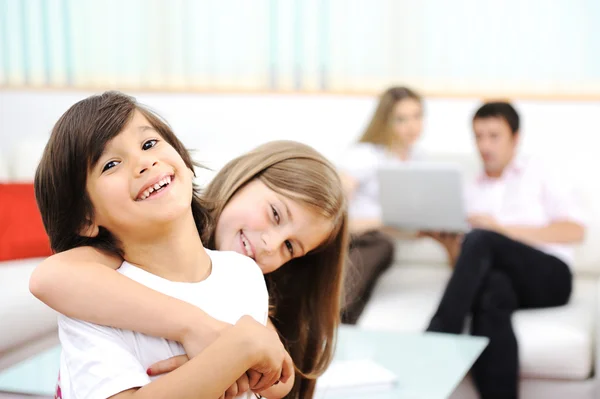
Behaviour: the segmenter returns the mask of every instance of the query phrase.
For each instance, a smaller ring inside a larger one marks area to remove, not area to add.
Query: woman
[[[231,161],[216,175],[204,194],[205,199],[213,203],[211,215],[215,223],[207,226],[203,240],[209,248],[235,251],[253,258],[264,272],[271,298],[271,318],[295,364],[297,375],[290,397],[311,398],[317,377],[325,370],[332,359],[336,329],[339,318],[341,283],[347,245],[347,211],[341,183],[333,166],[311,147],[296,142],[280,141],[265,144]],[[47,258],[35,271],[30,282],[30,289],[35,296],[64,315],[96,323],[140,332],[181,342],[190,356],[199,352],[218,336],[223,324],[209,317],[198,308],[147,288],[113,272],[123,261],[88,247],[82,247]]]
[[[409,88],[403,87],[392,87],[383,93],[373,116],[365,131],[357,144],[353,145],[338,164],[344,188],[349,198],[350,231],[352,235],[349,258],[350,262],[344,284],[345,298],[343,302],[342,321],[349,324],[355,324],[362,312],[378,278],[392,263],[394,250],[393,241],[382,231],[388,229],[381,223],[381,213],[378,190],[377,169],[392,166],[419,159],[419,155],[415,149],[415,144],[421,135],[423,110],[421,97]]]

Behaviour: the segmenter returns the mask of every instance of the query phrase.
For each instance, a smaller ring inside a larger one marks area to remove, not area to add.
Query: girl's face
[[[397,102],[394,106],[391,117],[391,127],[396,139],[405,146],[409,147],[413,146],[420,136],[423,128],[422,119],[422,105],[417,99],[407,98]]]
[[[254,179],[244,186],[232,197],[223,210],[217,223],[215,234],[216,250],[234,251],[253,258],[264,273],[272,272],[290,260],[302,256],[315,249],[328,238],[333,228],[332,222],[313,208],[299,201],[275,192],[258,179]]]

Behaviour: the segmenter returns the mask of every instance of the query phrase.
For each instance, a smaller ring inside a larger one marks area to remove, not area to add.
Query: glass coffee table
[[[370,392],[360,391],[343,393],[318,389],[316,397],[320,399],[353,399],[357,398],[384,399],[418,398],[437,399],[447,398],[466,374],[487,344],[487,338],[430,333],[414,333],[371,331],[343,325],[339,330],[335,361],[364,360],[371,360],[393,372],[397,378],[393,386],[382,390]],[[42,396],[53,397],[58,376],[60,356],[60,347],[54,347],[0,372],[0,392],[10,392]]]
[[[343,326],[339,332],[335,361],[370,360],[384,367],[393,373],[397,379],[393,386],[380,391],[366,392],[360,389],[354,394],[344,389],[342,394],[318,390],[318,399],[356,399],[360,398],[379,399],[441,399],[449,397],[468,372],[475,361],[488,344],[488,338],[434,333],[393,332],[371,331],[355,327]]]

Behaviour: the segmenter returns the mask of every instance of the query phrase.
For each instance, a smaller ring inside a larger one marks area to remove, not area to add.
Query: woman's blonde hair
[[[393,87],[386,90],[381,96],[377,107],[368,126],[359,140],[361,142],[382,145],[389,148],[394,144],[395,136],[391,129],[391,118],[395,105],[399,102],[406,99],[412,99],[421,103],[422,99],[416,92],[406,87]]]
[[[333,222],[334,227],[328,239],[317,248],[304,256],[293,259],[277,270],[265,276],[271,299],[271,318],[294,362],[297,373],[295,384],[288,398],[312,398],[317,377],[321,375],[332,360],[336,333],[340,318],[340,304],[344,267],[348,243],[348,226],[346,201],[340,180],[333,165],[314,149],[301,143],[290,141],[275,141],[263,145],[229,162],[216,176],[206,189],[205,198],[213,203],[212,216],[216,222],[229,201],[239,189],[254,179],[258,179],[272,190],[291,199],[307,205]],[[203,241],[214,248],[214,225]]]

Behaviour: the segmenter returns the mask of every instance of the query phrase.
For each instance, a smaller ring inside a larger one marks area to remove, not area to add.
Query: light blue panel
[[[269,0],[268,19],[269,23],[268,52],[268,88],[274,90],[277,88],[278,81],[277,77],[278,73],[278,64],[277,60],[278,48],[278,30],[277,26],[278,16],[278,0]]]
[[[149,51],[154,47],[148,42],[149,38],[147,32],[152,29],[156,29],[155,24],[147,19],[147,7],[144,0],[129,0],[125,1],[111,2],[108,18],[114,19],[110,25],[112,33],[111,38],[112,56],[111,71],[115,76],[115,81],[125,87],[144,87],[144,66],[153,61],[149,58]]]
[[[320,0],[319,16],[318,21],[318,32],[319,40],[318,38],[319,47],[318,52],[319,56],[318,65],[319,63],[320,83],[320,88],[323,90],[327,90],[328,86],[328,71],[329,53],[331,44],[330,39],[330,31],[328,22],[330,17],[330,4],[329,0]]]
[[[71,0],[62,0],[61,8],[62,14],[62,35],[64,46],[64,67],[67,85],[71,85],[75,83],[74,73],[73,45],[71,39],[74,35],[72,28],[71,17],[72,19],[72,13],[70,5]]]
[[[7,4],[7,0],[0,0],[0,84],[5,85],[9,84],[8,77],[9,66],[8,57],[8,50],[9,46],[8,39],[8,35],[9,33],[7,23],[8,15]]]
[[[450,2],[439,0],[313,0],[309,5],[301,0],[259,0],[251,2],[240,0],[104,0],[0,0],[0,67],[7,84],[37,84],[114,85],[132,87],[179,85],[204,88],[305,89],[305,85],[327,88],[335,81],[336,88],[379,90],[390,84],[402,83],[437,91],[461,92],[486,91],[574,93],[600,87],[600,4],[595,0],[505,0],[499,1],[457,0]]]
[[[13,0],[4,0],[4,12],[6,13],[3,18],[4,19],[6,36],[4,37],[6,52],[5,64],[7,67],[6,75],[9,85],[15,85],[24,84],[26,80],[25,56],[26,52],[23,46],[25,40],[23,24],[24,20],[24,16],[20,2]]]

